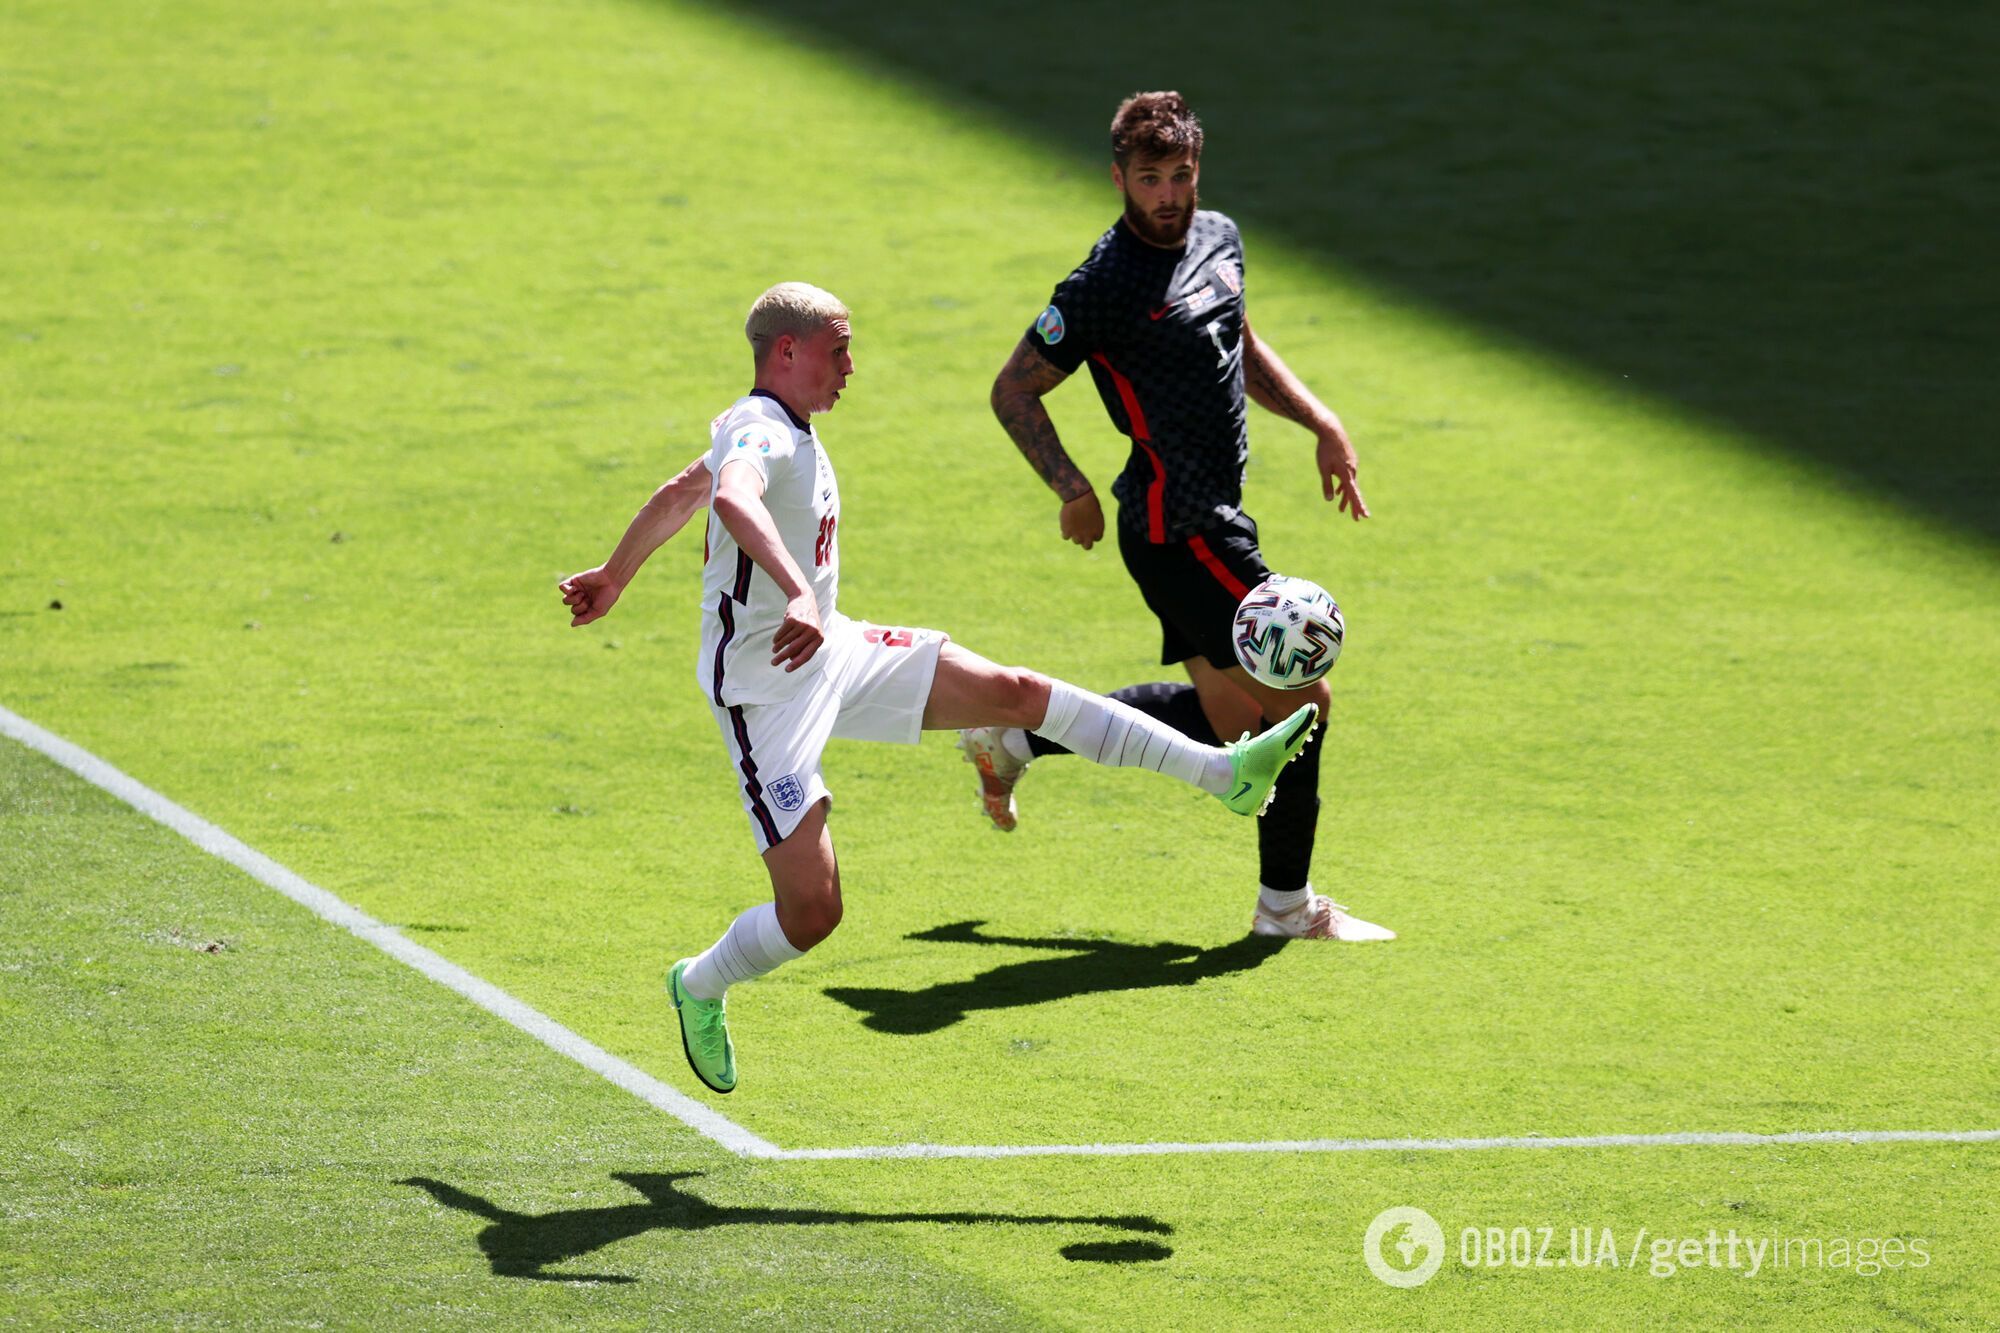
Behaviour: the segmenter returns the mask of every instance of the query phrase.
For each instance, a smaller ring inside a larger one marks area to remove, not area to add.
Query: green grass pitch
[[[768,890],[693,674],[699,535],[664,548],[607,621],[571,632],[552,585],[602,557],[645,494],[705,443],[707,419],[746,387],[740,312],[772,280],[816,280],[856,310],[855,383],[822,428],[843,480],[844,607],[1105,689],[1158,676],[1153,631],[1112,550],[1078,553],[984,405],[992,371],[1112,210],[1099,165],[786,26],[681,2],[64,5],[26,0],[0,15],[0,700],[665,1082],[693,1094],[660,977]],[[1255,869],[1252,831],[1158,780],[1048,761],[1025,780],[1019,833],[992,834],[947,739],[828,753],[849,914],[821,950],[731,998],[744,1084],[717,1109],[784,1148],[2000,1128],[1996,769],[2000,579],[1986,535],[1859,493],[1749,429],[1369,280],[1252,222],[1246,230],[1256,325],[1351,424],[1377,519],[1357,527],[1320,502],[1303,434],[1257,416],[1248,494],[1273,564],[1332,588],[1350,619],[1326,752],[1317,882],[1403,938],[1388,947],[1244,947]],[[0,1324],[73,1325],[1134,1327],[1179,1324],[1976,1326],[2000,1317],[2000,1144],[1961,1143],[781,1162],[742,1161],[11,743],[0,741]],[[1929,1262],[1891,1271],[1465,1267],[1465,1227],[1648,1234],[1921,1240]],[[1378,1283],[1361,1257],[1369,1220],[1398,1204],[1439,1218],[1447,1262],[1414,1290]],[[1103,487],[1123,456],[1085,386],[1051,400],[1074,454]]]

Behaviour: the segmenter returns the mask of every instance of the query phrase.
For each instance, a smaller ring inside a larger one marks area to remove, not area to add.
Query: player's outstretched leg
[[[729,1093],[737,1082],[735,1052],[726,1019],[726,990],[731,986],[761,976],[798,957],[832,933],[842,916],[838,866],[826,826],[827,801],[821,800],[809,810],[790,834],[763,854],[773,885],[774,901],[744,911],[706,952],[677,962],[669,973],[668,990],[680,1019],[685,1055],[698,1078],[715,1092]]]
[[[998,830],[1011,833],[1018,824],[1015,790],[1032,759],[1046,755],[1072,753],[1065,747],[1019,727],[990,726],[962,729],[958,746],[977,770],[983,809]],[[1108,697],[1172,727],[1199,744],[1220,747],[1221,741],[1207,719],[1192,685],[1153,682],[1119,688]]]
[[[1148,768],[1210,792],[1234,812],[1247,815],[1260,813],[1282,768],[1304,747],[1318,721],[1318,708],[1308,705],[1257,738],[1246,737],[1226,747],[1206,746],[1137,709],[1025,669],[998,666],[952,643],[943,648],[924,717],[927,730],[1019,726],[1104,766]]]

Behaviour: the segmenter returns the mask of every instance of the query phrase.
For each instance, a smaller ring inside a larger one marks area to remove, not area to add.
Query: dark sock
[[[1257,822],[1260,858],[1260,878],[1264,887],[1281,892],[1302,889],[1309,881],[1320,803],[1317,795],[1321,746],[1327,730],[1323,722],[1295,760],[1280,771],[1271,805]]]
[[[1192,685],[1156,682],[1123,687],[1109,696],[1175,728],[1191,739],[1211,746],[1220,744],[1200,705],[1198,694]],[[1029,746],[1034,756],[1072,753],[1069,749],[1029,731],[1027,735]]]

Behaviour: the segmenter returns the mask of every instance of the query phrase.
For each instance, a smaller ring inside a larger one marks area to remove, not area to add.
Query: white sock
[[[1259,901],[1264,910],[1273,915],[1285,915],[1302,907],[1310,900],[1313,890],[1309,882],[1302,888],[1291,891],[1278,891],[1260,885]]]
[[[1000,744],[1014,757],[1024,763],[1031,761],[1035,756],[1027,738],[1027,733],[1021,728],[1004,728],[999,733]]]
[[[1106,766],[1146,768],[1178,779],[1213,795],[1229,791],[1232,771],[1226,751],[1195,742],[1176,729],[1122,702],[1084,691],[1061,681],[1051,681],[1051,697],[1044,722],[1031,730],[1081,756]]]
[[[682,974],[682,985],[690,995],[703,1000],[719,1000],[729,986],[767,974],[783,964],[802,956],[804,951],[795,948],[784,935],[773,903],[766,902],[741,913],[719,940],[697,957]]]

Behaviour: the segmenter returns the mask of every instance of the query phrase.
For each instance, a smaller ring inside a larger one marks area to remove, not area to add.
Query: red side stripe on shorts
[[[1165,467],[1158,453],[1151,447],[1149,431],[1133,385],[1102,353],[1094,353],[1091,358],[1104,367],[1111,376],[1127,415],[1134,441],[1145,451],[1155,473],[1147,489],[1148,539],[1153,544],[1165,543],[1164,504]]]
[[[1200,535],[1189,537],[1189,547],[1197,558],[1229,593],[1240,601],[1249,591],[1248,587],[1229,570]]]

